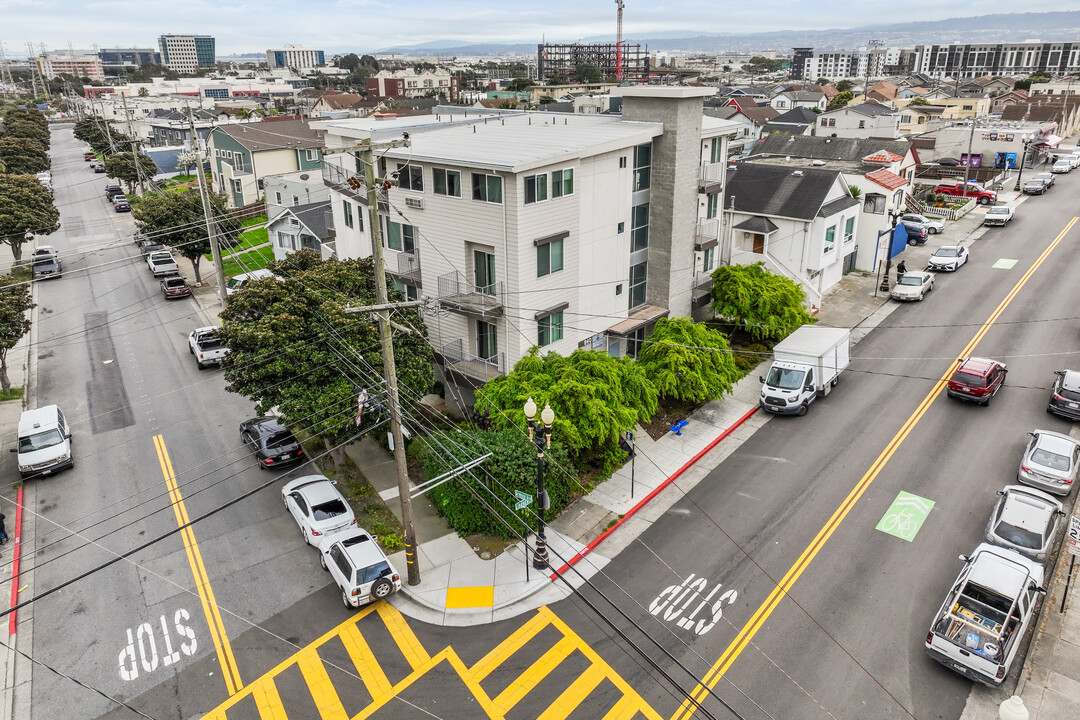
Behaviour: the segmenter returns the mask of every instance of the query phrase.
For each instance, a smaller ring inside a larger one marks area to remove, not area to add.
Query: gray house
[[[268,236],[272,246],[275,260],[282,260],[289,254],[301,249],[308,249],[318,253],[325,259],[335,255],[332,243],[334,236],[330,200],[284,208],[267,223]]]

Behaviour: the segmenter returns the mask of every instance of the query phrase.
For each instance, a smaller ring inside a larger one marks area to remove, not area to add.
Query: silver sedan
[[[891,296],[895,300],[906,301],[914,300],[922,301],[927,293],[933,290],[934,282],[934,276],[930,273],[922,271],[912,271],[905,274],[892,289]]]
[[[1036,489],[1011,484],[998,492],[999,498],[985,530],[985,539],[992,544],[1016,551],[1038,562],[1045,562],[1051,549],[1061,518],[1065,515],[1061,503],[1049,495]]]
[[[1036,430],[1029,433],[1030,438],[1019,468],[1017,477],[1020,482],[1059,496],[1066,496],[1070,493],[1077,474],[1078,463],[1080,463],[1080,444],[1069,435],[1045,430]]]

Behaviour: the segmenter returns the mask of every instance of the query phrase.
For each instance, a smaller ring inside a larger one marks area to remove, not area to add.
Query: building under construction
[[[576,81],[575,72],[580,65],[593,65],[599,68],[604,80],[611,80],[617,77],[616,66],[619,43],[571,44],[546,44],[539,44],[537,53],[538,79],[556,84],[563,84]],[[640,44],[621,43],[622,80],[632,82],[647,82],[649,73],[649,59],[647,47],[643,49]]]

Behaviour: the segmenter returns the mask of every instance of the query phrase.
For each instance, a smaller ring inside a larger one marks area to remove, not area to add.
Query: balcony
[[[726,169],[726,164],[722,162],[708,162],[700,164],[699,181],[699,192],[711,194],[719,191],[719,188],[723,185]]]
[[[324,184],[332,189],[358,200],[362,205],[367,205],[367,190],[363,178],[340,166],[327,162],[323,162],[321,170]]]
[[[719,218],[709,220],[699,221],[696,226],[695,247],[695,251],[701,251],[716,246],[718,242],[719,232]]]
[[[421,268],[418,250],[415,250],[411,253],[402,252],[397,254],[397,258],[396,271],[390,268],[389,272],[396,275],[403,280],[408,280],[414,283],[419,283],[421,279]]]
[[[461,338],[443,345],[441,353],[444,359],[446,372],[458,374],[482,383],[505,374],[505,354],[499,353],[486,359],[464,352],[464,342]]]
[[[498,282],[483,287],[468,283],[460,272],[454,271],[438,278],[438,299],[441,305],[450,310],[481,318],[502,316],[505,299],[503,282]]]

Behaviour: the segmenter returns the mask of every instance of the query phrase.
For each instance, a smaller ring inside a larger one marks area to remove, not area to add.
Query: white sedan
[[[969,260],[969,252],[966,247],[958,246],[942,246],[933,253],[928,260],[927,270],[955,271]]]
[[[282,494],[285,505],[297,523],[307,544],[318,545],[326,536],[348,529],[357,523],[352,509],[335,487],[336,483],[321,475],[309,475],[292,480],[282,488]]]
[[[902,222],[908,223],[912,223],[924,226],[930,234],[937,234],[944,231],[944,223],[937,220],[932,220],[920,214],[904,214],[901,219]]]
[[[934,280],[934,275],[928,272],[920,271],[910,271],[905,274],[892,289],[891,295],[893,299],[904,301],[914,300],[922,301],[927,293],[933,290]]]

